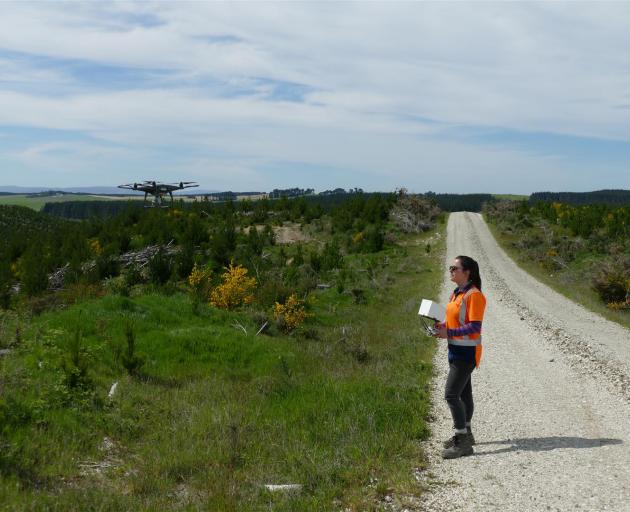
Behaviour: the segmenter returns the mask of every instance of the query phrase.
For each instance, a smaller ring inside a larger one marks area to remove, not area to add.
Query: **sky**
[[[322,189],[359,187],[367,191],[391,191],[404,187],[413,192],[494,193],[528,194],[537,191],[585,191],[630,186],[630,3],[578,2],[192,2],[4,2],[0,2],[0,185],[61,187],[110,186],[142,180],[197,181],[203,189],[249,191],[296,187]]]

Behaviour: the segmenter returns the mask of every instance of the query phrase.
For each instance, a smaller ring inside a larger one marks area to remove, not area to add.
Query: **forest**
[[[626,206],[630,205],[630,190],[599,190],[601,191],[583,192],[538,192],[531,194],[529,201],[533,204],[541,201],[548,202],[557,202],[575,205],[584,205],[597,204]]]
[[[310,202],[307,198],[232,202],[218,203],[200,202],[190,203],[178,202],[174,209],[139,208],[135,203],[122,204],[117,202],[55,203],[70,213],[76,207],[87,213],[99,210],[99,215],[90,215],[88,220],[79,223],[29,211],[20,207],[0,206],[0,221],[5,241],[0,251],[0,261],[4,270],[0,282],[5,305],[8,291],[19,281],[23,293],[32,297],[48,288],[48,274],[67,264],[66,283],[93,282],[118,276],[121,270],[117,260],[121,254],[151,245],[170,243],[178,248],[177,254],[167,258],[158,275],[151,274],[150,279],[160,283],[188,276],[196,260],[201,260],[216,271],[231,262],[261,269],[273,266],[269,260],[262,258],[263,251],[274,243],[273,226],[281,226],[283,222],[293,222],[323,230],[322,216],[329,211],[329,230],[333,238],[320,254],[314,252],[303,255],[316,268],[321,257],[327,266],[326,255],[330,252],[339,253],[341,247],[350,252],[376,252],[383,248],[384,238],[383,227],[395,198],[393,194],[359,194],[345,199],[326,198],[318,202]],[[113,205],[124,209],[117,215],[103,215]],[[87,271],[86,262],[93,263]]]

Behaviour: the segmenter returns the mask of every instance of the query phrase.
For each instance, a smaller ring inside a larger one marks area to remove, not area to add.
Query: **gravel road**
[[[447,368],[446,342],[440,345],[435,361],[437,370],[433,399],[434,409],[433,437],[425,446],[430,462],[429,469],[418,474],[418,480],[429,488],[423,495],[421,509],[431,511],[545,511],[549,510],[630,511],[630,331],[582,308],[534,279],[519,268],[497,245],[480,215],[466,212],[450,214],[447,230],[447,266],[457,254],[469,255],[479,261],[484,292],[488,302],[483,328],[484,355],[480,368],[473,373],[473,389],[476,405],[473,429],[477,442],[473,456],[447,461],[440,459],[441,442],[452,435],[450,414],[442,397]],[[445,273],[442,303],[446,303],[454,286]]]

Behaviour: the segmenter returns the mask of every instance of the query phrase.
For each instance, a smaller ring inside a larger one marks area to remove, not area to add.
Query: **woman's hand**
[[[434,328],[436,331],[435,337],[438,338],[447,338],[447,329],[445,323],[441,323],[437,322],[434,324]]]

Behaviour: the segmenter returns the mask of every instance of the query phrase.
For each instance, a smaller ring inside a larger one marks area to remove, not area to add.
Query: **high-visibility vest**
[[[446,307],[447,311],[446,320],[446,325],[447,329],[452,329],[460,327],[471,321],[468,317],[467,306],[466,300],[473,294],[482,292],[475,287],[472,287],[464,293],[456,295],[453,293],[449,302]],[[481,359],[482,351],[482,338],[481,333],[468,334],[470,335],[448,337],[447,340],[449,344],[457,346],[472,346],[476,347],[475,354],[476,366],[478,366]],[[485,297],[481,295],[484,307],[485,309]],[[458,325],[454,325],[453,319],[457,320]]]

